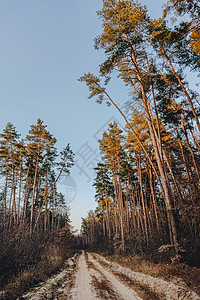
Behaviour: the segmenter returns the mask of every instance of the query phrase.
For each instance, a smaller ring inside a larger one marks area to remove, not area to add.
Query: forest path
[[[103,257],[97,254],[92,253],[92,254],[82,251],[80,256],[68,260],[66,267],[58,274],[49,279],[46,283],[42,284],[41,287],[37,288],[25,295],[22,299],[37,300],[49,299],[62,300],[68,299],[71,300],[96,300],[100,299],[105,300],[109,299],[124,300],[165,300],[200,300],[200,298],[196,293],[181,286],[141,273],[135,272],[107,260]]]
[[[110,272],[100,265],[98,261],[94,259],[92,255],[82,251],[79,261],[77,274],[76,279],[75,287],[71,291],[71,300],[83,300],[104,299],[135,300],[139,300],[141,299],[136,292],[127,286],[119,280]]]

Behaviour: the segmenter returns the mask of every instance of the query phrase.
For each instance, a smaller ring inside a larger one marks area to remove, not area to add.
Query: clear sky
[[[93,50],[93,38],[101,33],[101,22],[95,13],[102,7],[102,0],[36,0],[32,1],[22,0],[0,0],[0,99],[1,103],[0,132],[5,128],[7,122],[13,123],[18,131],[23,137],[27,134],[30,125],[36,123],[37,118],[41,118],[47,126],[49,131],[57,138],[57,147],[60,151],[69,142],[76,155],[76,165],[72,168],[71,180],[61,180],[61,190],[66,194],[66,198],[71,208],[71,220],[75,228],[80,228],[81,216],[86,216],[88,210],[95,208],[94,193],[92,182],[94,175],[93,169],[98,159],[98,145],[97,140],[100,136],[102,129],[106,130],[106,124],[113,118],[123,125],[123,120],[113,107],[108,108],[105,104],[99,105],[92,100],[88,100],[88,91],[85,85],[76,80],[84,73],[91,72],[98,74],[98,67],[104,58],[103,52]],[[121,83],[116,79],[110,82],[109,90],[112,96],[121,107],[128,98],[128,93]],[[146,4],[152,17],[158,17],[161,12],[161,5],[167,1],[145,0],[141,4]]]

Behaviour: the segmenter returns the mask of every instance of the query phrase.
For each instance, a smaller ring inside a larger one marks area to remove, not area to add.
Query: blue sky
[[[80,76],[89,71],[98,74],[98,67],[104,58],[103,52],[93,50],[93,38],[101,33],[101,23],[96,14],[103,4],[101,0],[75,0],[71,1],[63,0],[36,0],[32,1],[22,0],[0,0],[0,38],[1,42],[0,53],[0,96],[1,102],[0,133],[9,121],[13,123],[18,131],[23,137],[27,133],[30,125],[36,123],[37,118],[41,118],[48,126],[48,130],[57,138],[57,146],[60,151],[68,142],[76,154],[77,164],[72,171],[72,185],[76,187],[77,191],[74,199],[69,200],[71,209],[71,220],[75,228],[80,228],[81,216],[86,216],[88,210],[95,208],[96,204],[94,200],[94,190],[92,186],[92,178],[94,173],[92,167],[97,161],[98,145],[95,135],[112,117],[123,124],[123,120],[113,107],[108,108],[105,104],[99,105],[88,99],[88,91],[84,84],[77,81]],[[121,83],[116,79],[111,82],[109,89],[112,96],[121,107],[128,98],[128,93]],[[146,4],[152,17],[156,17],[160,15],[162,5],[165,1],[151,1],[146,0],[141,3]],[[81,160],[79,152],[84,151],[85,147],[91,151],[85,161]],[[65,193],[69,192],[66,188],[66,183],[62,183],[61,189]],[[82,166],[85,162],[82,174],[77,166]]]

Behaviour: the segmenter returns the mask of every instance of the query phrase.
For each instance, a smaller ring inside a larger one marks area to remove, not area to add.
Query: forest
[[[1,176],[1,184],[0,203],[1,207],[0,216],[0,262],[1,267],[0,276],[0,283],[3,287],[14,276],[22,274],[18,281],[21,290],[27,286],[31,285],[40,281],[47,275],[59,269],[65,259],[70,255],[73,247],[74,239],[70,226],[69,209],[66,205],[64,195],[57,190],[58,182],[61,176],[68,176],[74,160],[74,155],[69,143],[59,154],[56,148],[56,140],[48,130],[42,121],[38,119],[36,125],[31,125],[25,139],[22,139],[13,124],[9,123],[0,135],[0,154]],[[14,288],[11,284],[9,288],[11,295],[9,299],[13,299],[12,289],[16,290],[16,282]],[[28,276],[22,273],[27,268],[32,275]],[[20,281],[24,282],[24,287],[20,286]]]
[[[200,110],[198,88],[198,78],[200,63],[200,9],[198,1],[176,0],[168,1],[163,10],[163,15],[156,19],[151,19],[145,6],[133,1],[120,1],[108,0],[103,2],[103,7],[98,13],[102,23],[102,33],[95,40],[95,48],[104,50],[106,59],[99,67],[99,77],[87,72],[79,79],[89,87],[89,98],[95,98],[97,103],[101,104],[105,100],[108,105],[114,105],[124,119],[126,124],[125,129],[121,130],[115,122],[110,124],[108,129],[99,141],[99,147],[102,157],[96,168],[96,176],[94,183],[96,194],[97,207],[95,211],[89,211],[87,216],[82,219],[82,231],[85,237],[85,243],[94,248],[106,249],[112,253],[128,253],[144,255],[156,261],[186,262],[191,265],[195,266],[199,265],[200,249],[200,201]],[[130,95],[127,104],[126,112],[122,111],[116,101],[109,93],[109,81],[116,75],[126,85]]]
[[[85,269],[89,279],[93,263],[95,270],[107,264],[98,253],[112,257],[134,257],[146,260],[154,264],[164,264],[167,271],[168,265],[183,266],[178,269],[172,269],[175,275],[181,269],[186,277],[189,288],[193,280],[197,291],[200,287],[193,274],[199,274],[200,258],[200,100],[198,90],[199,86],[200,52],[200,6],[198,0],[168,0],[163,7],[162,15],[156,19],[152,19],[146,7],[137,1],[127,0],[103,0],[101,9],[97,13],[102,25],[102,33],[94,39],[94,48],[105,53],[105,59],[99,67],[99,74],[85,73],[78,80],[86,85],[89,90],[89,98],[106,107],[112,105],[124,120],[125,125],[123,129],[115,122],[110,123],[98,142],[101,159],[95,168],[95,177],[93,181],[95,192],[96,210],[90,210],[82,220],[80,235],[75,234],[71,225],[69,208],[66,204],[65,197],[59,190],[59,181],[62,176],[68,176],[74,164],[74,155],[69,142],[60,153],[56,146],[56,138],[50,133],[42,120],[38,119],[35,125],[31,125],[23,138],[10,121],[0,135],[0,299],[66,299],[66,289],[55,289],[68,283],[74,299],[81,299],[82,282],[70,283],[75,273]],[[38,298],[31,297],[19,298],[31,288],[59,271],[66,266],[62,280],[48,296],[39,294]],[[122,110],[117,99],[109,93],[109,83],[112,79],[127,87],[126,109]],[[164,299],[143,285],[143,299]],[[101,299],[111,299],[103,296],[102,287],[93,277],[93,284],[101,290]],[[179,299],[170,290],[171,296],[165,299]],[[193,294],[183,289],[191,300]],[[72,256],[71,263],[64,263]],[[84,274],[76,276],[85,279]],[[130,283],[125,276],[124,281]]]

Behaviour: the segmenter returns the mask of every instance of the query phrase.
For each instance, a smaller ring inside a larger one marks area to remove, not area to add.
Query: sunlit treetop
[[[103,8],[97,13],[101,17],[103,21],[102,28],[103,26],[103,31],[101,35],[95,39],[95,48],[102,47],[106,48],[106,51],[109,52],[113,50],[119,43],[122,43],[121,46],[123,49],[123,42],[126,42],[125,35],[131,35],[136,38],[138,33],[139,35],[145,28],[145,23],[148,19],[146,6],[141,6],[138,2],[132,1],[126,1],[122,0],[118,1],[108,0],[103,2]],[[134,33],[134,36],[131,34]]]

